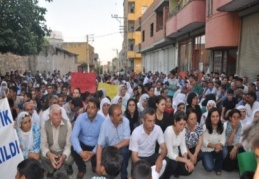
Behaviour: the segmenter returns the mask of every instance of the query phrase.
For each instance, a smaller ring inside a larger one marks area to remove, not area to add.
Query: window
[[[145,40],[145,31],[142,31],[142,42],[146,41]]]
[[[150,37],[153,37],[154,33],[154,24],[153,22],[150,26]]]
[[[129,3],[129,13],[135,13],[135,3]]]
[[[142,6],[141,13],[142,11],[142,15],[145,13],[148,7],[146,6]]]
[[[209,17],[213,15],[213,0],[207,0],[208,7],[207,8],[207,16]]]

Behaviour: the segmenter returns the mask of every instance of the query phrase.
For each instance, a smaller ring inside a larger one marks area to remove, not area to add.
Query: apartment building
[[[135,31],[134,28],[135,22],[138,18],[142,16],[148,8],[153,2],[153,0],[124,0],[124,38],[122,51],[123,51],[122,63],[124,63],[122,65],[126,71],[127,72],[133,70],[137,73],[143,72],[142,71],[142,59],[140,51],[141,45],[140,46],[141,40],[141,32],[139,31]]]
[[[173,67],[178,66],[181,71],[192,71],[197,70],[207,72],[215,71],[220,73],[244,75],[253,78],[256,72],[256,63],[258,63],[259,51],[258,29],[259,25],[258,0],[251,0],[247,1],[239,0],[154,0],[153,2],[143,15],[135,22],[135,30],[141,32],[141,48],[136,52],[141,52],[142,56],[142,61],[145,71],[160,71],[168,73]]]

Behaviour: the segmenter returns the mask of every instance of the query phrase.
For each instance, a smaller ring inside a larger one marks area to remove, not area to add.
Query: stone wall
[[[50,71],[51,73],[55,70],[60,70],[60,74],[63,75],[69,72],[77,72],[79,64],[77,64],[77,55],[68,52],[62,49],[51,46],[46,46],[48,47],[43,48],[42,52],[37,56],[20,56],[9,53],[5,54],[0,54],[0,71],[3,76],[7,72],[18,70],[22,72],[22,74],[25,70],[29,70],[34,74],[38,71],[43,74],[43,71]]]
[[[24,71],[29,69],[29,57],[27,56],[20,56],[9,53],[3,54],[0,53],[0,71],[2,75],[5,75],[6,71],[7,72],[18,70],[24,72]]]

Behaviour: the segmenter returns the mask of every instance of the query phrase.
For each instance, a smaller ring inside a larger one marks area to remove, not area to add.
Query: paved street
[[[218,178],[225,179],[237,179],[239,178],[239,174],[236,172],[222,172],[222,175],[220,176],[218,176],[213,172],[210,173],[205,171],[202,166],[200,161],[199,163],[196,168],[196,169],[193,174],[187,177],[184,177],[180,176],[181,179],[220,179]],[[84,179],[91,179],[92,176],[94,176],[93,172],[91,171],[91,167],[89,163],[88,162],[87,167],[88,171],[86,175],[85,174]],[[72,176],[70,176],[70,179],[76,179],[77,172],[77,168],[75,164],[73,166],[74,172]],[[128,169],[130,170],[131,167],[129,165]],[[174,179],[173,175],[171,178],[172,179]],[[117,177],[118,179],[120,178],[118,177]],[[45,179],[47,179],[46,177]]]

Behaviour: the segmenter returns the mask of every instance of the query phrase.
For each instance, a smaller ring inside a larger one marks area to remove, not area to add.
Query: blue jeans
[[[222,170],[223,161],[225,156],[225,151],[223,150],[224,151],[214,152],[216,151],[208,152],[203,152],[203,157],[202,162],[204,167],[206,171],[210,172],[214,170],[217,172],[221,172]]]
[[[120,149],[122,153],[123,157],[123,160],[121,170],[121,179],[125,179],[129,177],[126,175],[128,175],[127,171],[128,163],[130,156],[131,153],[127,145],[126,147],[124,147]]]

